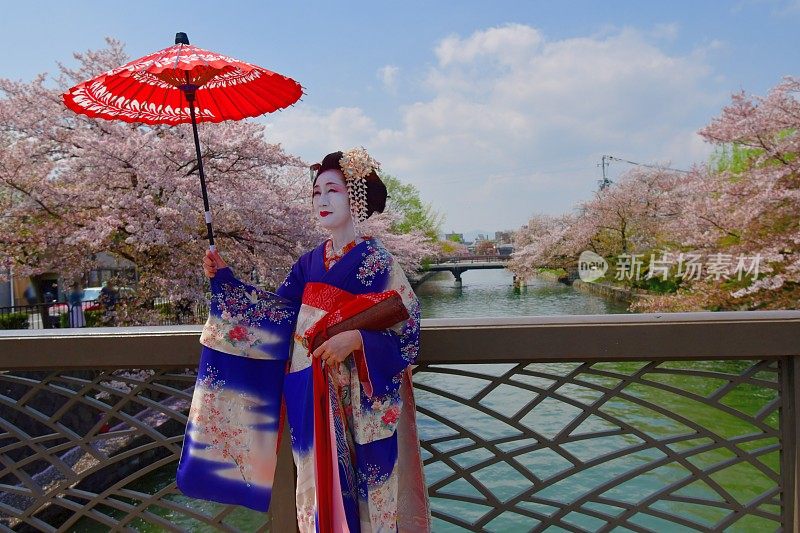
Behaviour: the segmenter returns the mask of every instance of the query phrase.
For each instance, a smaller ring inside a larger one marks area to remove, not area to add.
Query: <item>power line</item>
[[[607,155],[603,155],[602,158],[604,165],[606,159],[621,162],[627,163],[635,166],[639,166],[656,169],[676,171],[677,172],[686,173],[690,172],[688,170],[678,169],[659,165],[655,165],[635,162],[628,160]],[[604,180],[605,178],[605,167],[604,169]]]
[[[554,169],[536,169],[535,172],[531,172],[530,167],[525,167],[529,170],[520,171],[511,173],[497,174],[488,174],[474,175],[474,177],[460,178],[456,178],[451,180],[437,181],[431,183],[439,185],[468,182],[515,178],[526,177],[531,177],[537,175],[572,173],[578,172],[586,168],[582,165],[581,166],[569,167]]]
[[[467,183],[477,181],[484,181],[492,179],[507,179],[534,176],[538,174],[541,175],[570,173],[579,172],[585,168],[584,166],[567,167],[544,169],[538,169],[531,164],[499,174],[487,174],[481,171],[470,172],[461,174],[459,178],[444,180],[435,180],[427,185],[445,185],[459,183]],[[683,173],[687,173],[690,171],[651,164],[640,163],[617,157],[608,155],[603,155],[600,162],[597,166],[602,167],[603,180],[599,182],[601,189],[613,183],[607,176],[606,170],[609,166],[611,161],[623,162],[632,165],[656,169],[669,170]],[[578,161],[574,158],[561,161],[568,162]]]
[[[610,161],[615,161],[625,163],[632,165],[661,170],[669,170],[682,173],[687,173],[690,171],[665,166],[640,163],[617,157],[608,155],[602,155],[601,162],[597,166],[602,166],[602,173],[603,177],[602,180],[598,180],[600,190],[602,190],[609,186],[612,182],[612,180],[608,179],[606,173],[606,168],[610,165]]]

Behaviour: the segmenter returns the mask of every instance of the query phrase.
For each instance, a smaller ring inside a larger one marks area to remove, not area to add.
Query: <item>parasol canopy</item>
[[[303,94],[303,87],[293,79],[252,64],[190,45],[186,34],[180,31],[176,36],[174,45],[111,70],[74,86],[63,95],[64,104],[75,112],[95,118],[158,125],[192,124],[210,250],[215,250],[210,211],[197,126],[198,122],[217,122],[242,119],[276,111],[295,103]]]
[[[133,122],[173,125],[192,122],[187,93],[194,92],[196,122],[218,122],[226,120],[238,120],[280,110],[296,102],[304,94],[301,85],[293,79],[252,64],[190,45],[185,33],[178,33],[174,45],[126,64],[74,86],[63,96],[66,106],[76,112],[95,118]]]

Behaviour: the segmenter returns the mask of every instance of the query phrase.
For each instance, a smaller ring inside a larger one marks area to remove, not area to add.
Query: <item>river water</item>
[[[463,273],[463,287],[456,288],[450,273],[441,273],[418,288],[422,318],[487,317],[542,315],[626,313],[626,305],[549,280],[531,279],[526,289],[514,289],[511,274],[505,270],[476,270]],[[577,472],[540,491],[536,496],[565,503],[632,468],[661,459],[659,452],[646,448]],[[682,396],[643,386],[631,387],[624,390],[648,402],[662,404],[685,417],[704,417],[706,426],[719,425],[717,432],[727,437],[751,432],[753,427],[732,416],[724,416],[698,402],[689,402]],[[463,427],[494,437],[513,436],[513,428],[480,412],[428,390],[417,391],[418,405],[456,420],[463,420]],[[659,439],[685,435],[686,426],[631,402],[608,400],[603,413],[638,428]],[[647,495],[689,474],[685,467],[668,462],[661,467],[615,487],[602,496],[621,501],[637,501],[631,495]],[[548,398],[520,421],[548,437],[553,437],[581,411],[576,406]],[[474,477],[505,501],[531,485],[526,478],[503,462],[474,472]],[[577,441],[563,446],[582,461],[640,444],[642,440],[628,434]],[[514,457],[517,462],[542,480],[568,470],[573,466],[547,447]],[[434,372],[418,372],[415,381],[468,399],[489,382]],[[716,479],[745,502],[769,484],[757,472],[726,470]],[[480,403],[508,417],[537,394],[512,385],[501,385],[499,393],[486,396]],[[723,509],[671,502],[658,509],[690,517],[702,530],[724,517]],[[471,521],[490,511],[490,507],[441,498],[431,498],[432,509]],[[525,376],[525,382],[544,389],[579,365],[571,363],[535,363],[537,377]],[[729,405],[752,414],[775,396],[770,390],[751,390],[732,396]],[[506,513],[486,526],[489,531],[528,531],[540,522],[518,514]],[[720,384],[716,381],[666,375],[661,382],[693,393],[708,394]],[[174,464],[156,472],[132,488],[151,494],[174,481]],[[239,507],[225,522],[246,531],[256,529],[265,516]],[[556,391],[590,406],[602,393],[573,383],[565,384]],[[683,531],[687,529],[640,512],[631,519],[637,526],[656,531]],[[151,511],[191,531],[215,531],[179,513],[153,506]],[[748,362],[684,363],[681,368],[699,368],[736,375],[745,368]],[[418,416],[420,439],[425,440],[447,435],[451,430],[427,416]],[[569,525],[591,531],[602,526],[604,521],[574,511],[564,519]],[[454,471],[440,460],[426,465],[427,482],[431,485]],[[597,363],[594,367],[625,377],[644,363]],[[211,514],[222,506],[171,494],[166,498]],[[452,456],[463,469],[487,458],[480,450]],[[490,375],[499,375],[515,365],[463,365]],[[592,433],[605,430],[605,421],[594,415],[577,429]],[[462,480],[446,493],[481,497],[476,489]],[[706,486],[693,486],[690,496],[717,502],[718,496]],[[556,509],[533,501],[521,503],[521,507],[549,517]],[[434,531],[465,531],[449,522],[434,519]],[[696,467],[705,468],[726,455],[711,455],[695,462]],[[595,385],[612,388],[615,379],[593,375]],[[585,504],[613,516],[623,510],[599,504]],[[131,525],[141,531],[160,531],[160,527],[139,521]],[[748,525],[775,530],[774,523],[763,519]],[[761,459],[771,468],[777,469],[777,457],[766,455]],[[99,531],[85,522],[76,531]],[[776,424],[775,416],[766,418],[767,423]],[[431,453],[424,451],[423,458],[429,458]]]
[[[536,278],[529,280],[528,285],[520,290],[513,287],[511,272],[504,270],[469,270],[462,274],[462,288],[455,288],[453,277],[449,272],[444,272],[423,283],[416,291],[420,300],[422,318],[451,318],[550,315],[597,314],[626,313],[626,305],[602,297],[575,290],[571,287],[557,282]]]
[[[623,506],[653,500],[648,505],[655,513],[631,513],[629,524],[661,533],[710,529],[730,515],[731,511],[717,506],[723,498],[692,471],[693,467],[714,472],[709,477],[727,492],[726,496],[744,504],[764,496],[776,487],[765,471],[779,472],[778,451],[760,454],[754,463],[734,462],[725,469],[719,465],[736,456],[723,445],[712,445],[709,438],[691,438],[698,427],[722,438],[742,439],[746,451],[777,446],[777,438],[750,438],[763,430],[749,418],[777,398],[774,388],[741,384],[720,397],[721,405],[735,409],[731,413],[696,400],[714,395],[729,376],[732,382],[752,365],[753,361],[689,361],[661,363],[622,390],[626,398],[606,398],[598,409],[604,416],[591,415],[568,436],[614,431],[625,424],[636,429],[619,435],[591,437],[562,444],[559,453],[547,446],[514,455],[514,461],[539,479],[550,480],[517,507],[552,518],[558,509],[542,502],[574,503],[583,496],[589,500],[562,518],[564,525],[595,532],[609,522],[579,511],[599,511],[611,519],[623,513]],[[474,270],[462,274],[463,288],[455,288],[449,272],[423,284],[417,291],[421,301],[423,318],[516,316],[627,313],[626,305],[546,279],[532,279],[526,288],[514,290],[510,273],[504,270]],[[525,366],[532,374],[516,375],[480,400],[479,404],[507,417],[514,417],[546,438],[563,437],[562,430],[582,413],[581,404],[593,407],[606,390],[616,387],[622,379],[642,369],[647,363],[635,362],[597,363],[581,367],[576,363],[537,363]],[[519,431],[512,426],[459,402],[457,398],[470,399],[491,382],[474,377],[422,371],[415,374],[417,405],[438,414],[485,439],[513,439]],[[483,448],[457,453],[461,446],[468,450],[472,441],[429,416],[417,416],[421,441],[454,435],[454,439],[434,446],[505,502],[530,488],[530,481],[504,460],[481,468],[480,463],[494,458],[494,454]],[[448,494],[484,499],[478,489],[461,479],[441,487],[440,497],[431,497],[432,509],[467,522],[476,521],[492,510],[490,506],[449,499]],[[542,525],[540,521],[510,511],[486,524],[486,531],[525,532]],[[745,514],[725,531],[775,531],[779,524],[768,519]],[[430,453],[424,450],[426,480],[429,486],[455,473],[445,461],[429,461]],[[513,369],[515,365],[456,365],[452,366],[497,377]],[[545,399],[521,419],[516,413],[538,394],[513,384],[522,383],[538,387]],[[535,439],[518,439],[496,446],[506,452],[536,445]],[[689,520],[697,526],[693,529],[657,517],[660,511]],[[451,523],[434,517],[435,532],[466,531]],[[778,428],[777,410],[765,409],[765,426]],[[676,484],[674,496],[661,499],[655,494],[669,484]],[[645,446],[642,437],[675,442],[668,446]],[[778,378],[772,367],[756,375],[773,384]],[[570,461],[596,464],[577,470],[563,455],[564,451],[576,454]],[[621,483],[605,483],[640,468],[642,472]],[[686,455],[669,461],[665,452],[672,449]],[[779,513],[776,505],[761,505],[760,510]],[[666,414],[646,407],[646,403],[665,408]],[[674,501],[685,497],[696,498],[693,503]],[[706,377],[688,374],[695,371],[710,372]],[[545,531],[567,531],[555,524]],[[559,380],[568,375],[572,377],[559,387]],[[615,501],[623,503],[618,507],[606,504]],[[611,531],[631,531],[622,526]]]

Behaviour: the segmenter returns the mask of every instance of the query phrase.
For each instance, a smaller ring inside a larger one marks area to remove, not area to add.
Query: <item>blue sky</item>
[[[311,162],[328,152],[360,144],[368,148],[388,172],[416,185],[434,208],[446,214],[445,231],[495,230],[519,227],[534,212],[561,214],[592,195],[600,175],[599,156],[607,154],[635,161],[668,163],[683,168],[707,158],[710,148],[694,133],[716,115],[734,90],[763,94],[785,75],[798,75],[800,2],[784,0],[745,0],[728,2],[491,2],[230,2],[223,8],[221,2],[48,2],[6,3],[0,26],[0,44],[5,51],[0,76],[26,80],[43,71],[56,72],[56,61],[71,62],[71,52],[104,47],[105,35],[122,39],[131,58],[171,45],[176,31],[187,31],[193,44],[246,60],[298,79],[309,93],[296,107],[260,120],[268,124],[267,138]],[[612,179],[626,169],[616,162],[609,170]]]

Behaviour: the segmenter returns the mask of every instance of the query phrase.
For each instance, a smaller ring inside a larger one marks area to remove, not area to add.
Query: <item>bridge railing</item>
[[[419,364],[415,369],[417,417],[435,528],[481,531],[543,530],[552,525],[567,531],[605,530],[796,531],[798,524],[798,405],[800,394],[800,311],[698,313],[424,320]],[[160,528],[169,531],[192,531],[210,527],[228,531],[286,531],[294,528],[292,459],[284,446],[270,514],[186,498],[177,491],[174,479],[199,353],[199,326],[152,327],[0,332],[0,528],[40,531]]]
[[[438,258],[435,262],[436,264],[453,263],[475,263],[484,262],[507,261],[512,257],[509,255],[487,254],[485,255],[448,256]]]

